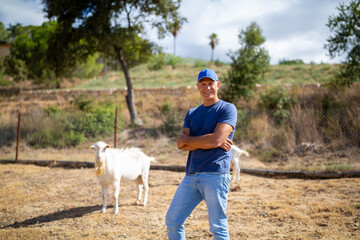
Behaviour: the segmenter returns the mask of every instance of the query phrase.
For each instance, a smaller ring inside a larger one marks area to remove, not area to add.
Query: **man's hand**
[[[193,151],[197,149],[199,149],[198,148],[191,146],[186,143],[186,138],[190,136],[190,130],[189,128],[185,128],[181,131],[180,135],[177,140],[177,145],[178,149],[182,150],[183,151]]]
[[[233,145],[233,143],[230,139],[226,139],[226,141],[219,147],[226,151],[229,151],[230,150],[232,145]]]

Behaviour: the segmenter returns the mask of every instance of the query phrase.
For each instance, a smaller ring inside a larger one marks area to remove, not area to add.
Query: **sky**
[[[211,59],[210,35],[214,33],[218,36],[219,42],[214,51],[214,60],[225,62],[231,61],[228,55],[230,51],[236,51],[241,48],[238,37],[240,31],[246,29],[252,22],[256,22],[262,29],[262,33],[266,40],[263,46],[269,53],[272,64],[278,64],[279,60],[291,60],[300,59],[307,63],[340,63],[344,56],[331,59],[324,47],[326,41],[332,34],[327,26],[329,16],[338,15],[337,7],[342,3],[348,4],[351,0],[223,0],[182,0],[180,11],[181,15],[187,18],[188,22],[183,25],[176,39],[176,56],[206,59]],[[0,0],[0,21],[6,25],[19,23],[23,25],[40,25],[46,20],[41,0]],[[173,36],[169,35],[163,39],[157,39],[157,33],[148,31],[149,38],[163,48],[166,53],[173,53]]]

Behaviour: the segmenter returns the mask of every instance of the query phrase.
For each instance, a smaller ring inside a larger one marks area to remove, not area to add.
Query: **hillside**
[[[210,65],[195,66],[193,65],[182,65],[178,66],[174,69],[170,66],[166,66],[164,69],[156,71],[149,71],[146,65],[140,65],[130,70],[130,72],[134,88],[165,87],[195,86],[198,72],[207,67],[215,70],[220,80],[220,81],[225,77],[227,72],[231,67],[227,64],[218,66],[213,64]],[[300,64],[296,65],[276,65],[270,66],[269,70],[264,76],[264,78],[261,84],[316,84],[318,83],[323,84],[331,78],[338,69],[338,65],[320,64]],[[109,72],[90,80],[84,80],[71,87],[77,89],[93,89],[116,88],[125,88],[126,86],[124,77],[122,72]]]
[[[117,106],[120,111],[119,118],[120,122],[118,140],[119,146],[137,146],[143,148],[146,153],[156,157],[160,164],[184,164],[187,156],[175,148],[175,137],[182,124],[182,119],[188,109],[202,103],[195,86],[197,73],[205,66],[196,67],[187,65],[167,68],[159,71],[149,71],[145,64],[130,70],[135,89],[137,111],[144,122],[143,128],[131,128],[125,98],[126,93],[124,80],[121,73],[110,72],[90,80],[66,80],[63,85],[64,89],[24,91],[40,86],[22,85],[10,89],[3,89],[0,95],[0,124],[1,128],[0,147],[2,160],[14,158],[14,148],[16,141],[16,133],[17,115],[19,111],[23,114],[22,121],[22,135],[21,159],[87,160],[93,156],[87,149],[89,144],[101,139],[113,143],[113,119],[108,119],[107,128],[102,134],[93,134],[94,129],[89,132],[78,134],[74,124],[84,129],[90,124],[94,128],[93,121],[97,121],[103,127],[102,117],[89,115],[103,110],[111,118]],[[251,153],[251,159],[242,163],[242,167],[271,168],[293,170],[341,170],[360,169],[359,148],[360,99],[358,83],[344,92],[335,93],[320,84],[330,79],[337,65],[302,65],[285,65],[271,66],[270,71],[266,73],[262,86],[280,84],[287,87],[298,100],[296,106],[289,112],[282,112],[282,118],[274,118],[273,112],[258,110],[259,93],[264,87],[260,87],[249,103],[241,99],[235,103],[238,108],[238,125],[235,141],[238,145]],[[213,65],[221,80],[229,68],[229,65],[217,66]],[[90,113],[79,111],[79,104],[85,104],[96,111]],[[67,142],[69,137],[80,145],[69,146]],[[111,104],[114,108],[110,109],[98,108],[104,104]],[[94,119],[86,124],[87,119]]]

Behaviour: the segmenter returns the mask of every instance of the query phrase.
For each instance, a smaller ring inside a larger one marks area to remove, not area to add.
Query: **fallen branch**
[[[360,171],[351,171],[345,172],[337,171],[315,172],[293,171],[267,170],[242,168],[241,173],[262,177],[275,178],[292,179],[290,178],[305,179],[325,179],[348,178],[360,178]],[[32,165],[52,167],[73,168],[94,168],[94,162],[67,161],[49,160],[18,160],[18,164],[28,164]],[[182,165],[151,165],[150,170],[159,170],[179,172],[186,172],[186,167]],[[14,160],[0,160],[0,164],[14,164]]]

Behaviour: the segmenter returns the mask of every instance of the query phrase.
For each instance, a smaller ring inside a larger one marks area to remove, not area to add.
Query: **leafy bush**
[[[23,60],[17,59],[7,56],[4,61],[5,74],[10,75],[16,81],[24,80],[27,78],[28,72],[26,65],[26,64]]]
[[[5,70],[3,65],[0,65],[0,87],[9,86],[13,84],[13,82],[8,79],[5,78]]]
[[[101,63],[97,63],[97,59],[99,58],[99,53],[94,53],[96,54],[90,55],[88,56],[86,60],[86,61],[78,63],[76,67],[76,69],[73,73],[74,76],[77,77],[85,79],[94,77],[100,74],[103,68],[103,64]]]
[[[303,60],[299,59],[292,60],[282,59],[280,59],[278,64],[281,65],[291,65],[304,64]]]
[[[80,111],[87,111],[91,109],[92,107],[93,102],[94,104],[94,99],[86,96],[82,94],[78,97],[72,102],[71,103],[75,105]]]
[[[214,61],[216,62],[214,62],[216,66],[220,67],[221,66],[225,65],[226,64],[218,59],[216,60]]]
[[[208,63],[208,61],[201,59],[195,59],[194,63],[194,67],[198,68],[199,67],[206,68]]]
[[[182,128],[180,116],[174,111],[173,106],[169,103],[164,103],[160,108],[160,110],[162,114],[163,123],[160,128],[161,132],[165,134],[170,137],[172,137],[177,136]]]
[[[268,163],[278,161],[285,157],[283,153],[279,150],[276,148],[268,148],[264,149],[257,149],[251,152],[256,156],[258,156],[260,161]]]
[[[148,69],[154,71],[161,70],[165,65],[165,55],[163,54],[156,54],[151,57],[150,60],[147,65]]]
[[[181,57],[172,55],[173,54],[166,54],[165,59],[165,64],[168,65],[172,66],[174,68],[182,63],[182,61],[183,61]]]
[[[30,145],[40,148],[49,147],[53,147],[62,148],[70,146],[75,146],[82,142],[88,138],[98,137],[97,136],[111,133],[114,129],[115,109],[115,104],[108,102],[99,103],[88,100],[84,97],[75,100],[79,110],[74,113],[61,110],[56,106],[53,106],[43,109],[42,115],[37,118],[34,122],[40,126],[38,129],[30,130],[28,136],[28,141]],[[121,129],[123,125],[123,120],[118,118],[118,129]]]
[[[252,118],[250,112],[245,112],[240,109],[238,109],[237,120],[236,129],[235,133],[234,138],[237,142],[243,141],[245,139],[249,139],[249,126]]]
[[[28,143],[32,146],[37,148],[54,147],[59,148],[63,148],[71,146],[75,146],[84,141],[85,139],[84,135],[78,132],[73,129],[72,119],[72,115],[68,113],[55,112],[49,111],[48,112],[44,111],[44,116],[40,116],[36,122],[42,127],[37,131],[35,131],[29,134],[28,139]]]
[[[287,90],[280,86],[278,86],[269,89],[265,91],[266,92],[260,95],[261,99],[261,102],[259,103],[259,107],[264,108],[262,109],[268,110],[268,116],[273,120],[275,124],[280,124],[289,117],[291,113],[290,111],[292,107],[296,102],[295,98],[290,94]]]

